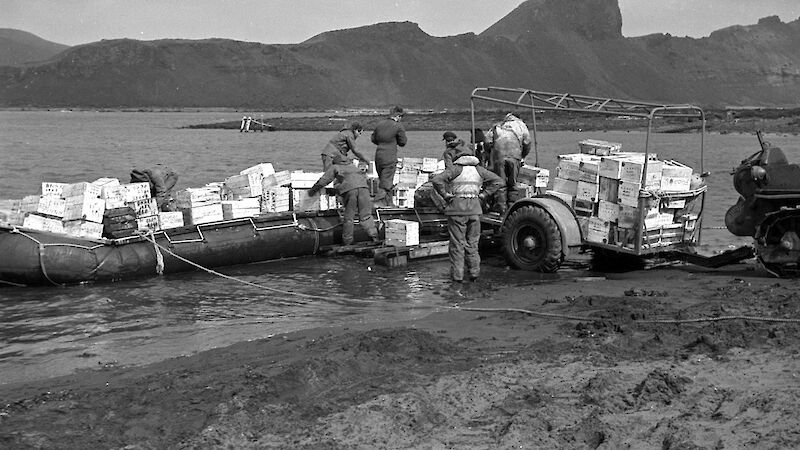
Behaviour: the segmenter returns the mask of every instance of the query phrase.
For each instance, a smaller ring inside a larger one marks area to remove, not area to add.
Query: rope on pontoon
[[[189,260],[173,252],[168,248],[158,243],[148,235],[142,235],[142,237],[152,243],[162,251],[165,252],[171,256],[208,273],[226,279],[273,292],[288,295],[293,295],[308,298],[315,298],[327,300],[331,297],[314,295],[291,291],[286,291],[258,284],[220,273]]]

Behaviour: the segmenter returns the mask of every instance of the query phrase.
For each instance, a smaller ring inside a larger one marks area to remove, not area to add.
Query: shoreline
[[[424,447],[475,448],[503,447],[550,448],[740,448],[754,445],[787,449],[798,445],[800,395],[795,388],[800,372],[800,304],[797,300],[798,280],[776,280],[750,262],[713,270],[684,265],[620,273],[565,272],[555,280],[532,276],[529,281],[506,286],[482,279],[459,298],[439,288],[429,293],[447,298],[450,305],[419,319],[396,323],[358,323],[281,334],[140,367],[102,368],[37,382],[0,385],[0,441],[10,447],[107,448],[415,448]]]

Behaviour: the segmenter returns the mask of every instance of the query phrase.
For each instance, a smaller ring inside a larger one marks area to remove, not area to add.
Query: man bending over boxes
[[[308,191],[308,196],[314,196],[323,188],[334,180],[338,194],[342,197],[344,208],[342,239],[344,245],[349,245],[353,243],[354,235],[354,220],[357,213],[360,223],[374,243],[379,240],[377,230],[371,214],[373,207],[365,175],[366,166],[362,164],[358,167],[354,165],[343,155],[339,154],[333,157],[333,164]]]

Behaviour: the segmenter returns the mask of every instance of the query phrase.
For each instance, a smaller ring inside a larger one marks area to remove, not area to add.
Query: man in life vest
[[[503,180],[503,185],[495,197],[495,206],[502,215],[510,204],[517,200],[518,196],[516,187],[518,174],[523,161],[531,149],[531,138],[529,130],[524,122],[509,112],[502,121],[494,125],[487,134],[487,140],[491,145],[489,164],[490,169]]]
[[[449,254],[451,265],[451,275],[454,289],[458,294],[466,271],[471,281],[476,281],[480,273],[479,241],[481,232],[480,216],[483,212],[481,203],[494,194],[503,184],[499,176],[480,166],[478,158],[473,155],[471,151],[456,155],[453,166],[434,176],[432,182],[437,192],[444,198],[446,205],[444,213],[447,217],[449,236]]]
[[[131,172],[131,183],[142,182],[147,182],[150,184],[151,196],[157,200],[159,210],[164,211],[178,211],[172,193],[173,189],[177,182],[178,178],[178,174],[168,167],[162,164],[156,164],[155,167],[144,169],[133,169]]]

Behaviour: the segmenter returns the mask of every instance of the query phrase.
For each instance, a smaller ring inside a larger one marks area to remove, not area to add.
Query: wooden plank
[[[449,241],[438,241],[436,242],[425,243],[414,247],[409,252],[409,259],[415,259],[448,254],[449,250]]]

